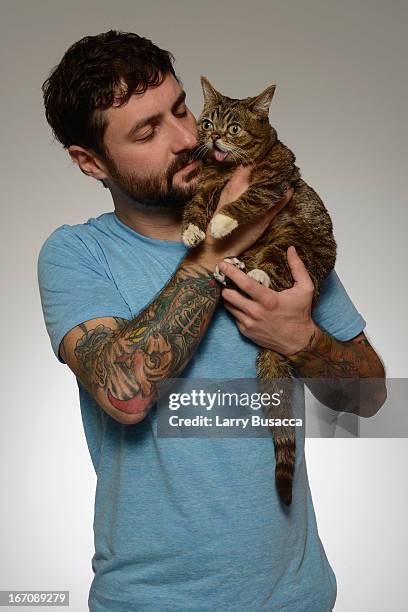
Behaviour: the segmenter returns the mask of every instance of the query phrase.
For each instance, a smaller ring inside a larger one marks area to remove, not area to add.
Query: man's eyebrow
[[[163,117],[163,113],[158,113],[140,120],[134,124],[134,125],[128,133],[127,136],[128,139],[131,139],[139,130],[147,125],[160,121]],[[186,92],[183,90],[179,95],[172,107],[172,113],[185,101],[186,96]]]

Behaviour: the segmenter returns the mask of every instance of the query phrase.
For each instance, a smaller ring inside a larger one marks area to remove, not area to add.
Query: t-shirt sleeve
[[[70,226],[65,225],[55,230],[47,239],[39,252],[37,268],[39,288],[44,320],[54,354],[61,363],[65,363],[59,354],[59,345],[66,333],[79,324],[95,318],[115,316],[131,320],[131,312],[105,267]]]
[[[344,341],[350,340],[363,331],[366,325],[365,321],[354,305],[347,293],[335,270],[332,270],[322,283],[319,301],[312,310],[312,318],[319,327],[329,334],[335,337],[337,340]]]

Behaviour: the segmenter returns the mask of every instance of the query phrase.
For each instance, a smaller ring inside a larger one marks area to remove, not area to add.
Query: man
[[[218,242],[208,236],[199,247],[189,252],[180,239],[182,208],[196,189],[201,166],[190,158],[198,139],[195,121],[185,102],[185,94],[172,66],[172,55],[135,34],[111,31],[77,41],[68,51],[43,86],[46,115],[52,129],[81,171],[100,181],[111,191],[115,210],[81,224],[61,226],[48,237],[41,250],[38,263],[39,283],[45,320],[55,354],[77,377],[85,434],[96,473],[94,578],[87,603],[93,612],[216,610],[287,610],[291,612],[326,612],[334,607],[337,583],[319,538],[309,489],[302,445],[298,446],[292,506],[284,508],[278,499],[273,480],[274,449],[272,438],[232,439],[166,439],[156,436],[157,413],[155,401],[158,383],[169,378],[256,378],[255,360],[259,345],[270,347],[292,359],[301,377],[342,376],[384,378],[383,365],[362,332],[365,322],[352,303],[334,271],[325,281],[318,304],[311,312],[312,286],[306,270],[293,248],[287,251],[295,287],[280,294],[261,286],[231,265],[224,271],[244,292],[223,288],[213,277],[214,266],[230,254],[239,255],[260,236],[282,206],[289,204],[290,192],[271,213]],[[250,170],[239,168],[223,192],[218,206],[234,200],[246,187]],[[366,415],[374,414],[385,400],[382,387],[374,397],[367,398]]]

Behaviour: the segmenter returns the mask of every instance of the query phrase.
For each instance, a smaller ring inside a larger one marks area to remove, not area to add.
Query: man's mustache
[[[197,146],[191,149],[181,152],[173,162],[172,162],[167,171],[167,178],[170,182],[175,173],[179,170],[184,167],[191,162],[196,160],[195,155],[199,147]]]

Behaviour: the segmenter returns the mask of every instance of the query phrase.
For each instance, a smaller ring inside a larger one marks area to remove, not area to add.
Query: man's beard
[[[118,168],[113,160],[107,155],[105,155],[105,164],[109,172],[111,178],[120,189],[131,198],[143,205],[149,207],[179,209],[183,209],[187,203],[192,199],[197,190],[197,185],[193,183],[190,186],[189,182],[200,173],[201,168],[199,167],[190,171],[184,178],[186,185],[182,187],[180,186],[173,186],[173,177],[177,171],[184,167],[190,162],[194,160],[194,149],[190,151],[185,151],[179,154],[169,167],[166,172],[158,176],[153,176],[141,178],[131,172],[127,173],[122,173]]]

